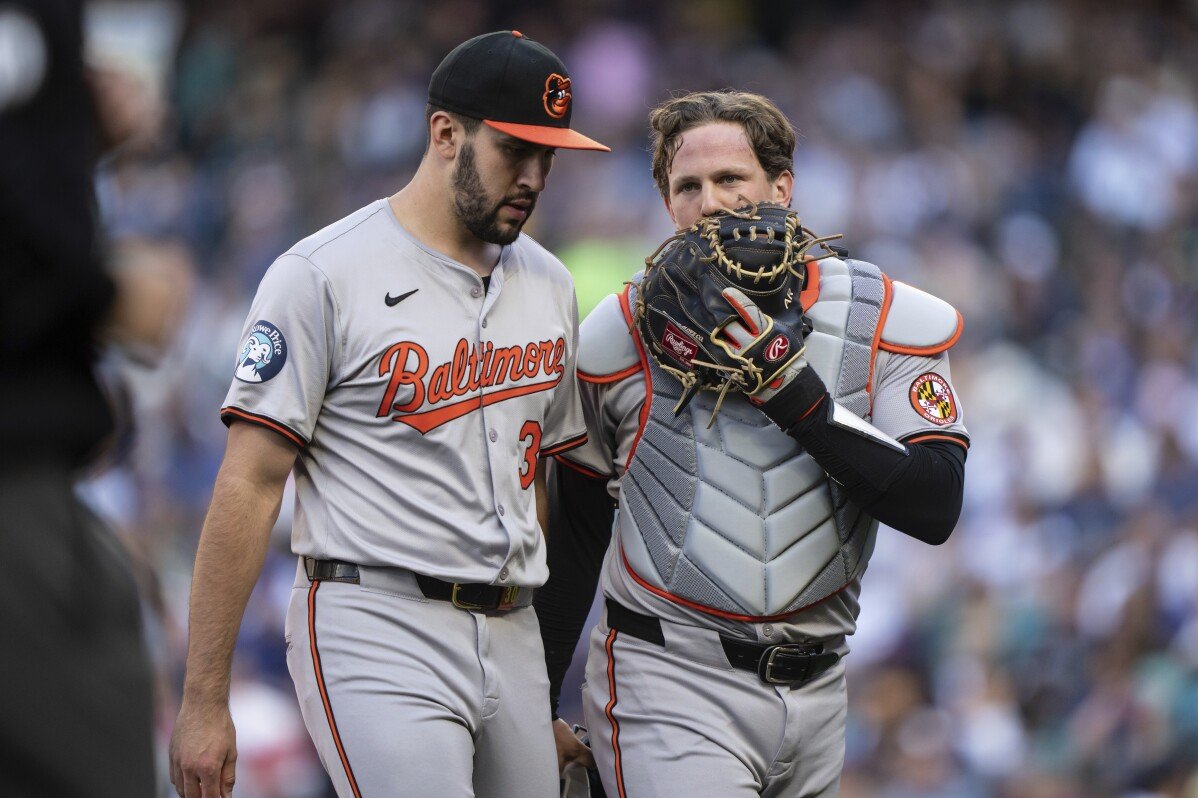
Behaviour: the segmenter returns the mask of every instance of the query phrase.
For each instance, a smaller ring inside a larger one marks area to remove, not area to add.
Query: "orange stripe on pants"
[[[309,590],[308,599],[308,622],[310,645],[313,665],[318,688],[334,743],[355,798],[362,798],[340,737],[324,680],[317,644],[315,621],[315,597],[321,581],[313,581]]]
[[[619,745],[619,725],[614,717],[613,710],[617,702],[613,645],[617,636],[617,630],[611,629],[607,637],[605,647],[608,660],[607,673],[610,699],[605,708],[605,714],[612,728],[612,735],[611,739],[613,751],[614,765],[619,798],[626,798],[622,768],[621,753]]]

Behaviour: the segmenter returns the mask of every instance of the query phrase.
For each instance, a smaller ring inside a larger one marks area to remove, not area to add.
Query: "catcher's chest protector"
[[[729,395],[711,428],[706,429],[716,400],[713,393],[701,392],[677,418],[671,412],[683,390],[678,380],[659,368],[653,358],[643,358],[651,383],[649,415],[623,478],[617,527],[627,564],[643,581],[680,599],[723,613],[759,617],[787,614],[834,594],[862,573],[872,551],[877,522],[857,509],[801,446],[740,395]],[[881,272],[869,263],[828,259],[820,262],[819,299],[807,313],[813,324],[806,355],[837,403],[866,419],[869,411],[868,383],[873,345],[884,295]]]

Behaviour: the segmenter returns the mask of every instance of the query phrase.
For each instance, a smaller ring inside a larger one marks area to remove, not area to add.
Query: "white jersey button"
[[[471,293],[472,297],[479,298],[482,294],[482,288],[476,286],[471,289]]]
[[[763,634],[767,636],[772,636],[774,631],[773,627],[769,624],[765,624],[762,628]]]
[[[493,429],[489,431],[488,437],[491,442],[496,442],[498,436],[496,430]]]
[[[501,581],[505,581],[508,579],[509,573],[508,569],[505,567],[499,572],[499,578]]]
[[[502,516],[505,514],[505,510],[502,504],[501,504],[497,506],[497,510],[499,515]]]
[[[487,326],[487,320],[485,319],[483,319],[481,323],[482,328],[486,328]]]

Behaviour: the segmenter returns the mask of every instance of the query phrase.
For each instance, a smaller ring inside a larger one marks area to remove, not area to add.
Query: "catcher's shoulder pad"
[[[611,294],[604,298],[579,325],[578,377],[584,381],[601,383],[612,382],[630,375],[640,370],[641,361],[633,335],[623,309],[621,299],[622,294]]]
[[[945,351],[955,344],[963,330],[963,317],[952,305],[922,290],[898,281],[891,281],[891,296],[879,342],[879,348],[896,353],[916,355],[933,355]]]

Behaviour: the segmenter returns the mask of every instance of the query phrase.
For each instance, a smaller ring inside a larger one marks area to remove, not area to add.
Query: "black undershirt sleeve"
[[[608,492],[605,479],[592,477],[551,460],[547,478],[549,498],[549,533],[547,541],[547,556],[550,575],[547,583],[536,592],[535,605],[540,626],[550,684],[550,696],[553,715],[556,719],[562,683],[572,659],[596,592],[602,561],[610,540],[615,503]]]
[[[934,440],[907,444],[904,453],[868,436],[831,423],[832,401],[818,375],[808,367],[761,409],[800,443],[860,508],[884,524],[924,542],[937,545],[948,539],[960,516],[967,442],[962,436],[946,433]]]

